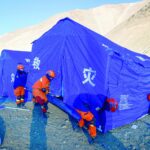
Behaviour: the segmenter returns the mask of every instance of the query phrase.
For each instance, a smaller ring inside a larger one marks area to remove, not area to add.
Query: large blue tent
[[[73,104],[76,99],[82,95],[90,95],[89,97],[96,100],[100,100],[98,95],[102,94],[116,99],[119,103],[119,107],[117,111],[113,113],[108,111],[103,111],[98,115],[96,119],[99,120],[97,127],[101,127],[103,132],[107,131],[120,126],[130,123],[135,120],[139,118],[148,112],[149,107],[149,103],[147,100],[147,95],[150,91],[150,58],[147,56],[133,52],[127,49],[116,44],[104,37],[96,33],[74,21],[68,18],[66,18],[59,21],[55,26],[45,33],[38,39],[33,42],[32,52],[31,59],[32,62],[30,63],[32,70],[29,75],[29,79],[28,84],[30,86],[43,75],[44,75],[47,70],[52,69],[56,72],[56,77],[53,81],[51,85],[51,94],[63,96],[63,103],[68,106],[74,109]]]
[[[28,68],[30,61],[29,56],[30,52],[23,51],[19,51],[9,50],[4,49],[1,54],[0,59],[0,84],[1,82],[0,89],[0,96],[7,96],[11,98],[11,99],[15,101],[15,97],[13,91],[13,85],[14,79],[16,72],[16,67],[18,63],[22,63],[25,67],[25,69],[29,69]]]

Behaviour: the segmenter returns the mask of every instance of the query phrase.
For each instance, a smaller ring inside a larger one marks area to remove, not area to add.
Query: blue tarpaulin
[[[73,117],[75,119],[79,121],[81,118],[81,116],[77,113],[75,109],[74,109],[68,105],[67,106],[64,102],[63,104],[63,101],[57,98],[50,96],[48,96],[49,102],[58,107],[69,115]]]

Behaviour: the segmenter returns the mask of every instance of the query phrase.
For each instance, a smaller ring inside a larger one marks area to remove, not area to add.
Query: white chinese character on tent
[[[92,70],[92,69],[90,66],[89,69],[85,68],[84,68],[83,72],[85,80],[81,82],[84,84],[88,82],[89,82],[91,86],[95,86],[95,84],[91,81],[93,81],[96,75],[96,71]]]
[[[40,63],[40,59],[37,57],[35,57],[33,61],[33,65],[32,63],[33,69],[41,70],[40,69],[39,67]]]
[[[15,79],[15,74],[13,72],[11,75],[11,82],[13,83]]]

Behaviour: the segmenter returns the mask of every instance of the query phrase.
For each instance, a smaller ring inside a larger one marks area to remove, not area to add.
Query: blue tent
[[[97,127],[100,125],[104,133],[105,132],[112,129],[129,123],[137,119],[145,114],[147,114],[148,110],[149,104],[147,100],[147,95],[150,91],[150,58],[144,55],[139,54],[131,51],[114,43],[106,38],[94,32],[72,20],[68,18],[66,18],[59,21],[55,26],[45,33],[38,39],[33,42],[31,62],[30,64],[33,71],[31,71],[29,85],[32,86],[35,81],[45,74],[46,70],[52,69],[56,72],[57,78],[53,80],[51,87],[51,94],[56,95],[60,95],[64,97],[63,103],[67,105],[73,109],[73,104],[76,98],[77,98],[81,95],[88,95],[98,101],[98,95],[102,94],[116,99],[119,104],[119,109],[115,113],[104,111],[99,114],[96,119],[99,120]]]
[[[20,63],[24,64],[26,70],[26,68],[28,68],[30,61],[29,56],[30,52],[21,51],[7,50],[3,50],[1,54],[0,61],[0,84],[1,82],[0,89],[0,96],[7,96],[11,98],[12,100],[16,100],[15,99],[13,91],[13,85],[14,79],[16,72],[16,67],[18,63]]]

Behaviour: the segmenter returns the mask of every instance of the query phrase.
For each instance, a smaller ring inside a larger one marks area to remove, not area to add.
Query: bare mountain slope
[[[32,41],[33,41],[38,38],[45,32],[51,28],[58,20],[65,17],[69,17],[80,23],[93,30],[103,35],[107,34],[109,32],[115,27],[127,19],[134,14],[145,5],[146,1],[142,1],[142,2],[113,5],[107,5],[99,7],[86,10],[75,10],[59,14],[48,19],[48,20],[37,25],[22,29],[0,36],[0,51],[3,49],[10,49],[23,50],[30,51],[32,44],[31,46]]]
[[[128,19],[116,27],[108,34],[107,33],[107,37],[123,46],[124,46],[137,52],[143,53],[149,55],[150,57],[150,1],[148,1],[145,6],[138,11],[138,12],[133,15]]]

